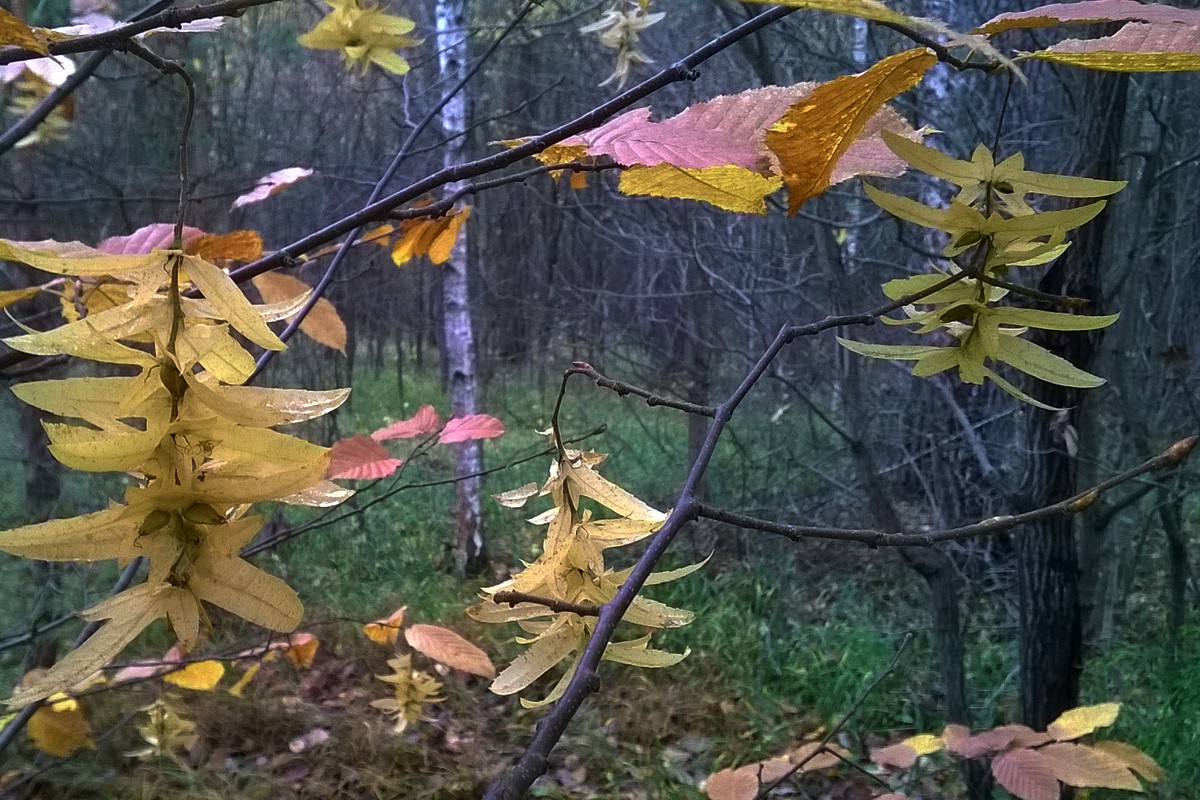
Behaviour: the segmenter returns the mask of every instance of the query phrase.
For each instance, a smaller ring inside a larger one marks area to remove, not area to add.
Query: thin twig
[[[593,381],[597,386],[616,392],[619,396],[634,395],[645,399],[648,406],[661,406],[676,409],[687,413],[712,418],[715,414],[714,408],[693,403],[667,398],[633,384],[608,378],[597,371],[590,363],[576,360],[566,373],[584,375]]]
[[[1131,469],[1107,479],[1065,500],[1021,514],[999,516],[964,526],[920,533],[888,532],[872,529],[848,529],[786,524],[727,511],[702,503],[695,504],[697,516],[749,529],[776,534],[796,542],[813,539],[859,542],[874,548],[883,547],[931,546],[936,543],[1005,533],[1020,526],[1058,515],[1079,513],[1092,506],[1106,491],[1147,473],[1176,467],[1189,456],[1198,438],[1194,436],[1179,441],[1160,454]]]
[[[498,605],[508,604],[511,608],[523,603],[528,603],[544,607],[552,611],[562,613],[573,613],[583,617],[598,617],[602,606],[595,604],[570,602],[550,597],[544,597],[519,591],[502,591],[492,595],[491,600]]]

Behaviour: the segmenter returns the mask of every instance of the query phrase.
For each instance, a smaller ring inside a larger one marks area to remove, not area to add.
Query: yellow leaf
[[[133,271],[144,271],[165,266],[170,256],[168,251],[156,250],[148,254],[126,255],[112,255],[76,242],[59,242],[51,240],[32,242],[22,242],[0,239],[0,259],[20,262],[51,273],[81,277],[88,276],[118,275]]]
[[[582,626],[555,621],[558,626],[536,641],[510,664],[491,684],[491,691],[500,695],[509,695],[520,691],[528,686],[581,646],[585,636]]]
[[[19,707],[68,689],[87,678],[109,662],[119,653],[151,623],[165,615],[159,596],[162,590],[172,588],[167,584],[151,584],[147,583],[125,591],[85,611],[81,616],[90,621],[109,619],[85,643],[71,652],[38,679],[17,689],[9,702],[10,706]]]
[[[937,56],[925,48],[917,48],[888,57],[859,75],[841,77],[818,87],[807,97],[792,107],[766,134],[766,145],[778,156],[789,198],[789,213],[794,215],[801,205],[828,188],[836,162],[865,128],[868,121],[886,101],[916,85],[927,70],[937,62]]]
[[[133,558],[131,545],[136,538],[141,520],[130,513],[126,506],[118,506],[105,510],[67,519],[58,519],[0,532],[0,549],[13,555],[49,561],[78,560],[93,561],[114,558]]]
[[[322,416],[341,406],[349,396],[350,389],[316,391],[239,386],[223,386],[199,376],[189,374],[184,377],[198,400],[230,422],[251,427],[271,427],[296,423]],[[190,393],[184,397],[185,409],[181,416],[188,416],[187,404],[193,399]]]
[[[470,214],[472,208],[468,206],[435,218],[421,218],[405,220],[401,223],[402,236],[392,247],[392,257],[395,264],[401,266],[416,257],[427,256],[434,265],[445,264],[449,259],[460,229]]]
[[[71,702],[46,704],[37,709],[28,722],[27,731],[35,747],[46,754],[60,758],[68,756],[82,748],[94,748],[95,744],[89,722],[78,704]]]
[[[231,696],[238,697],[243,696],[244,690],[257,674],[262,666],[262,662],[257,662],[250,665],[236,683],[230,686],[227,691]]]
[[[404,622],[407,606],[402,606],[387,617],[364,625],[362,629],[364,633],[371,641],[384,646],[393,646],[397,640],[399,632]]]
[[[685,658],[690,652],[690,647],[682,653],[673,653],[649,648],[650,635],[646,635],[634,640],[610,643],[605,650],[603,658],[610,661],[645,668],[662,668],[675,665]]]
[[[300,331],[318,343],[345,354],[347,335],[346,328],[333,304],[325,298],[321,298],[314,305],[300,326]],[[271,304],[285,301],[311,291],[307,284],[290,275],[270,271],[251,280],[260,293],[265,303]]]
[[[421,624],[415,624],[404,630],[406,642],[415,650],[449,667],[491,679],[496,677],[496,671],[490,659],[485,652],[453,631],[437,626]]]
[[[0,310],[23,300],[34,296],[41,292],[41,287],[30,287],[24,289],[4,290],[0,292]]]
[[[619,190],[626,195],[700,200],[721,209],[735,212],[761,215],[766,213],[765,199],[780,188],[782,181],[776,177],[766,177],[743,167],[728,165],[697,169],[679,168],[667,163],[654,166],[635,166],[623,171],[619,183]]]
[[[1080,707],[1066,711],[1047,727],[1047,732],[1057,741],[1073,740],[1093,732],[1097,729],[1111,725],[1115,722],[1120,710],[1120,703],[1104,703],[1096,705]]]
[[[46,31],[30,27],[9,11],[0,7],[0,45],[13,45],[43,55],[48,55]]]
[[[929,734],[920,734],[904,740],[899,744],[905,745],[911,748],[920,756],[928,755],[940,751],[946,745],[942,737]]]
[[[223,556],[205,549],[188,570],[188,586],[196,596],[259,626],[286,633],[295,629],[303,615],[303,607],[296,592],[282,580],[253,566],[240,558]]]
[[[1103,753],[1116,759],[1129,768],[1136,772],[1144,779],[1151,782],[1158,782],[1165,778],[1166,774],[1158,764],[1149,756],[1135,746],[1120,741],[1099,741],[1092,744],[1092,749]]]
[[[189,664],[182,669],[168,673],[162,678],[166,682],[187,689],[197,691],[212,691],[217,685],[225,674],[225,665],[219,661],[213,660],[206,660]]]
[[[193,256],[184,256],[183,265],[190,280],[198,287],[205,297],[231,326],[256,344],[270,350],[282,350],[286,347],[270,329],[260,313],[254,308],[227,274],[216,266]]]

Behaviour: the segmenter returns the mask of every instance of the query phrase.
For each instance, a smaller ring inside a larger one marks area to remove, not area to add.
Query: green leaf
[[[1023,308],[1005,307],[992,310],[989,315],[999,324],[1059,331],[1080,331],[1100,329],[1109,326],[1118,320],[1120,314],[1088,316]]]
[[[945,348],[927,345],[885,345],[864,343],[837,337],[837,341],[844,347],[860,355],[873,358],[897,360],[918,360]]]
[[[1002,338],[996,359],[1041,380],[1057,385],[1074,388],[1095,388],[1106,383],[1105,379],[1099,377],[1078,368],[1065,359],[1027,340],[1013,336],[1006,336]]]

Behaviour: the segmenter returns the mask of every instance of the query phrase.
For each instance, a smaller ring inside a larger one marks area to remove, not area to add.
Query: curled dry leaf
[[[504,507],[513,508],[519,508],[524,506],[528,499],[538,494],[539,490],[539,485],[533,481],[520,487],[504,492],[491,495],[493,500]]]

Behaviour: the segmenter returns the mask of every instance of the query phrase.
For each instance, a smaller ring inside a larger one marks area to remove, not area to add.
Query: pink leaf
[[[112,255],[130,255],[147,254],[156,249],[167,249],[172,246],[174,237],[174,225],[170,223],[152,223],[124,236],[109,237],[98,244],[97,249]],[[185,226],[183,232],[185,245],[206,234],[198,228]]]
[[[368,436],[355,436],[335,442],[332,448],[332,459],[326,477],[332,479],[379,479],[389,476],[399,468],[404,461],[392,457],[378,442]]]
[[[1200,25],[1200,11],[1176,8],[1158,4],[1143,4],[1134,0],[1085,0],[1084,2],[1048,4],[1026,11],[1003,13],[985,23],[975,32],[992,35],[1015,28],[1035,28],[1052,27],[1062,24],[1080,24],[1129,20],[1161,24],[1182,23],[1189,25]]]
[[[394,439],[412,438],[436,432],[441,425],[440,417],[431,405],[426,404],[422,406],[412,418],[394,423],[378,430],[371,434],[371,438],[378,442]]]
[[[504,433],[505,429],[501,421],[485,413],[450,419],[439,436],[439,443],[446,444],[498,437]]]
[[[258,180],[253,190],[236,198],[233,203],[231,208],[236,209],[262,200],[313,174],[313,170],[304,168],[293,167],[277,171],[264,176]]]
[[[997,755],[992,762],[992,772],[1000,785],[1020,800],[1057,800],[1060,796],[1060,785],[1047,759],[1035,750],[1023,749],[1016,749]]]

